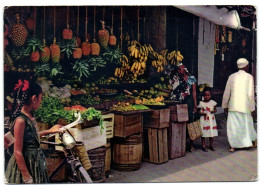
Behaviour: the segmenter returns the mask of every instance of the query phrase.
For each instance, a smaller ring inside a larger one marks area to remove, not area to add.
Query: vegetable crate
[[[170,125],[168,129],[168,143],[169,159],[173,159],[185,156],[186,142],[186,122],[182,123],[181,123],[175,122],[177,123],[170,123]]]
[[[109,113],[111,114],[102,115],[102,117],[104,121],[103,121],[105,125],[106,129],[106,138],[108,139],[113,138],[114,130],[114,115],[113,113]]]
[[[132,114],[128,114],[124,115],[116,114],[114,116],[114,136],[121,137],[125,138],[132,135],[141,133],[142,131],[142,122],[143,118],[142,113],[136,113]]]
[[[170,117],[170,109],[162,109],[158,110],[153,110],[152,112],[146,113],[144,115],[144,128],[164,128],[169,127]]]
[[[167,132],[167,128],[158,129],[150,128],[145,128],[144,131],[144,139],[143,160],[149,162],[159,164],[167,162],[169,160],[168,155],[168,147]]]
[[[187,104],[179,104],[175,105],[171,105],[166,108],[170,109],[170,121],[173,122],[185,122],[189,120],[188,113],[188,108]]]
[[[94,149],[99,147],[104,146],[107,144],[106,135],[106,129],[103,130],[101,134],[99,125],[94,127],[91,127],[83,129],[74,128],[70,128],[69,130],[75,139],[76,141],[80,141],[83,142],[86,148],[86,150],[89,150]]]

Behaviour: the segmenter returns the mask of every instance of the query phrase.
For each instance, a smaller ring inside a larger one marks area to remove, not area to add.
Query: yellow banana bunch
[[[167,55],[167,60],[171,61],[172,62],[170,63],[175,65],[183,60],[184,57],[181,55],[180,51],[176,50],[173,51]]]
[[[116,68],[115,70],[115,74],[113,74],[117,77],[122,78],[124,75],[124,70],[123,72],[122,68]]]

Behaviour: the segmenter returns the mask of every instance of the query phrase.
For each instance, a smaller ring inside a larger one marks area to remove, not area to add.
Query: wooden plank
[[[186,124],[188,123],[184,122],[186,123],[182,123],[182,141],[181,145],[182,147],[181,156],[185,156],[186,148]]]
[[[153,154],[153,148],[154,150],[152,143],[152,129],[150,128],[148,128],[148,134],[149,148],[149,160],[150,162],[154,161]]]
[[[142,131],[142,123],[141,122],[134,125],[125,126],[122,136],[123,138],[124,136],[124,138],[132,135],[141,133]]]
[[[159,110],[153,110],[152,113],[144,115],[144,121],[143,123],[145,128],[164,128],[169,127],[170,117],[170,110],[168,109],[163,109]]]
[[[157,130],[158,134],[158,153],[159,163],[162,163],[164,160],[164,145],[163,141],[164,143],[163,138],[163,129],[159,129]]]
[[[124,125],[132,125],[142,122],[142,114],[140,113],[136,113],[138,114],[123,115],[122,114],[123,118],[124,122],[123,120]]]
[[[178,104],[177,106],[176,104],[177,110],[177,116],[178,122],[185,122],[189,120],[188,113],[188,108],[187,104]]]
[[[152,137],[153,151],[153,161],[151,162],[158,163],[159,163],[158,154],[158,142],[157,129],[152,129]]]
[[[164,153],[163,157],[164,161],[163,162],[169,161],[168,160],[168,143],[167,132],[167,128],[164,128],[163,131],[163,148],[164,150],[163,155]]]

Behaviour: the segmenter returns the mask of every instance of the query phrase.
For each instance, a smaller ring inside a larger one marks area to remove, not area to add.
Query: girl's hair
[[[27,80],[23,80],[19,79],[17,84],[15,86],[14,93],[13,91],[14,101],[12,105],[12,108],[10,120],[11,122],[13,121],[20,115],[22,107],[25,105],[30,105],[31,101],[31,97],[35,95],[37,97],[42,93],[42,89],[41,86],[34,81],[28,82]]]
[[[209,87],[204,87],[203,91],[203,95],[204,95],[206,91],[209,91],[211,95],[211,88]]]

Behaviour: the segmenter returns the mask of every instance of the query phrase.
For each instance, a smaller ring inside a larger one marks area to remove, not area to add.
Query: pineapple
[[[91,49],[92,45],[87,41],[89,40],[87,40],[81,44],[82,52],[83,55],[86,56],[90,55],[91,51]]]
[[[41,61],[44,62],[48,62],[50,57],[50,51],[49,47],[45,46],[46,44],[44,43],[46,43],[45,39],[43,40],[44,46],[43,51],[41,53]]]
[[[103,21],[101,21],[102,25],[102,30],[99,30],[98,35],[99,41],[101,45],[101,46],[106,47],[107,47],[109,39],[109,33],[105,28],[105,22]]]
[[[36,62],[39,61],[40,57],[40,55],[39,51],[35,50],[37,51],[35,51],[31,53],[31,57],[30,57],[32,62]]]
[[[25,26],[20,23],[20,19],[19,14],[16,14],[17,22],[16,24],[12,26],[10,33],[11,33],[11,38],[15,46],[19,46],[17,47],[23,46],[26,40],[28,33],[27,28],[26,30]]]
[[[112,46],[116,45],[116,37],[113,35],[112,34],[109,38],[109,44]]]
[[[30,18],[26,19],[25,23],[26,27],[30,30],[33,30],[35,26],[34,19],[32,17],[28,17]]]
[[[95,42],[95,39],[93,39],[93,43],[91,45],[91,54],[94,55],[99,55],[100,53],[100,48],[99,44]]]
[[[82,49],[80,48],[76,48],[73,52],[73,58],[78,59],[80,59],[82,56]]]
[[[59,62],[60,58],[60,48],[56,43],[56,38],[55,37],[53,43],[50,47],[50,50],[51,54],[52,62],[56,62],[55,63]]]
[[[67,28],[63,30],[62,36],[63,34],[63,39],[68,39],[68,40],[72,39],[73,35],[73,33],[71,29],[69,28],[69,24],[67,24]]]

